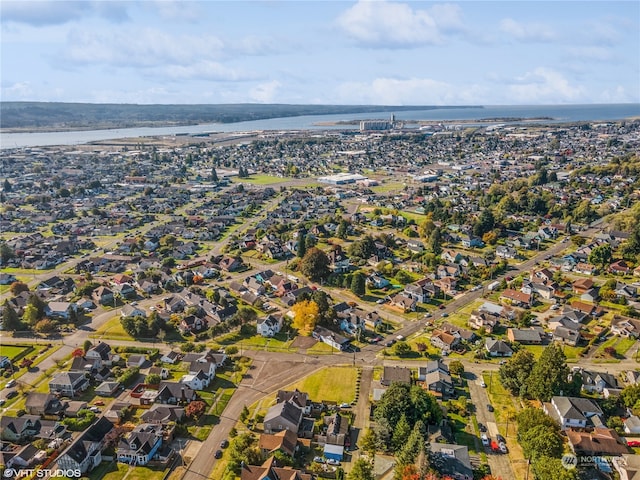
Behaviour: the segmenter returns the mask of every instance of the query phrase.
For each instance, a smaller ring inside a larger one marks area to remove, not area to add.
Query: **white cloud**
[[[537,23],[532,23],[528,24],[522,23],[510,18],[505,18],[500,23],[500,27],[501,31],[513,37],[517,40],[523,42],[550,42],[555,40],[557,36],[551,28],[545,25]]]
[[[276,95],[282,84],[276,80],[274,80],[269,82],[260,84],[253,88],[249,92],[249,97],[254,101],[261,103],[274,103],[276,100]]]
[[[220,81],[239,81],[253,78],[253,76],[243,72],[229,68],[217,62],[209,61],[202,61],[187,65],[170,65],[158,67],[150,71],[147,75],[151,77],[166,78],[174,81],[192,79]]]
[[[209,35],[188,35],[174,36],[158,30],[150,29],[119,29],[107,33],[84,30],[73,30],[69,35],[67,51],[63,53],[64,60],[77,64],[104,64],[116,66],[127,66],[139,68],[168,65],[186,65],[201,59],[205,60],[220,57],[225,44],[219,38]]]
[[[629,93],[623,86],[619,85],[614,87],[606,89],[600,94],[598,101],[601,103],[636,103],[640,102],[640,92],[636,91],[635,94]]]
[[[385,78],[377,78],[369,82],[347,82],[339,86],[337,90],[338,101],[347,104],[410,105],[446,105],[479,104],[485,97],[481,87],[474,85],[464,87],[427,78],[411,78],[407,79]]]
[[[463,28],[459,7],[452,5],[436,5],[429,10],[415,10],[407,4],[383,1],[375,1],[361,0],[339,16],[336,23],[346,34],[362,45],[373,47],[400,48],[415,47],[421,45],[432,45],[441,44],[444,40],[443,33],[457,31]]]
[[[34,95],[34,91],[31,86],[29,82],[18,82],[5,86],[4,84],[1,89],[3,99],[9,99],[14,101],[19,100],[23,100],[32,99]]]
[[[596,46],[579,46],[575,47],[571,47],[567,48],[567,53],[570,59],[575,59],[591,61],[608,62],[613,61],[615,58],[614,52],[610,49],[606,47]]]
[[[128,21],[127,2],[75,1],[15,1],[0,1],[0,22],[5,23],[19,23],[37,26],[52,25],[57,25],[79,20],[88,17],[102,17],[115,22]]]
[[[507,86],[507,100],[512,103],[523,104],[557,104],[587,101],[585,87],[578,85],[573,85],[560,73],[548,68],[540,67],[534,70],[512,80],[511,84]]]

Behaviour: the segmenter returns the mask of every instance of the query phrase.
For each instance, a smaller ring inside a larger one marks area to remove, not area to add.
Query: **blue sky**
[[[461,2],[361,1],[354,2],[332,1],[61,1],[1,0],[0,5],[0,84],[2,101],[58,101],[104,103],[283,103],[432,105],[578,104],[640,102],[640,1],[465,1]]]

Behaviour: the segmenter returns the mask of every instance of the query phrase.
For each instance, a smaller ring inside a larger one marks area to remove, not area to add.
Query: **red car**
[[[628,440],[627,443],[628,446],[633,447],[640,447],[640,440]]]

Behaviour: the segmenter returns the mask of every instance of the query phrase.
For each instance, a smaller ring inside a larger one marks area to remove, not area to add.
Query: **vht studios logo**
[[[574,469],[577,467],[599,467],[608,464],[612,457],[598,456],[577,456],[573,454],[564,454],[561,460],[563,467],[569,470]]]
[[[78,469],[20,469],[6,468],[3,473],[3,477],[7,479],[16,479],[24,476],[28,477],[43,478],[53,477],[62,478],[79,478],[82,476],[82,472]]]

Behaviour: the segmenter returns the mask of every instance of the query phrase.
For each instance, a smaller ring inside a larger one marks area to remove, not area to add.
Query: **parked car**
[[[4,399],[0,399],[0,406],[3,406],[6,402],[6,400]]]
[[[15,386],[16,385],[16,381],[15,379],[11,379],[6,383],[5,388],[11,388]]]
[[[449,316],[450,315],[446,312],[445,312],[443,313],[442,313],[441,317],[445,318]]]
[[[369,341],[372,343],[377,343],[381,341],[382,339],[382,337],[378,335],[376,335]]]
[[[482,388],[486,388],[487,386],[485,382],[483,381],[481,381],[480,385]]]
[[[382,297],[380,300],[379,298],[376,302],[376,304],[384,304],[385,302],[385,301]]]
[[[485,432],[487,431],[487,427],[483,424],[482,423],[478,423],[478,427],[481,432]]]
[[[103,406],[105,405],[104,401],[100,400],[94,402],[94,405],[99,406]]]
[[[225,439],[221,442],[220,447],[220,448],[224,449],[228,447],[229,445],[229,443],[227,439]]]
[[[325,463],[325,459],[323,457],[317,456],[313,458],[313,460],[314,462],[323,464]]]
[[[490,412],[494,412],[494,408],[491,404],[487,404],[487,410]]]
[[[333,459],[327,459],[326,462],[327,464],[332,465],[339,466],[340,464],[341,463],[337,460]]]
[[[501,453],[506,454],[508,453],[508,449],[505,443],[500,443],[499,445],[499,449]]]
[[[215,453],[214,457],[217,459],[220,459],[221,458],[223,454],[222,450],[217,450]]]
[[[628,440],[627,443],[628,446],[633,447],[640,447],[640,440]]]
[[[341,403],[340,406],[340,408],[349,408],[352,406],[348,403]]]
[[[489,446],[489,440],[486,434],[484,433],[481,434],[481,439],[483,446]]]
[[[18,394],[18,392],[14,390],[13,390],[9,392],[8,392],[6,396],[7,399],[10,399],[16,397]]]
[[[506,440],[502,435],[498,434],[496,435],[496,439],[499,443],[503,443],[506,444]]]

